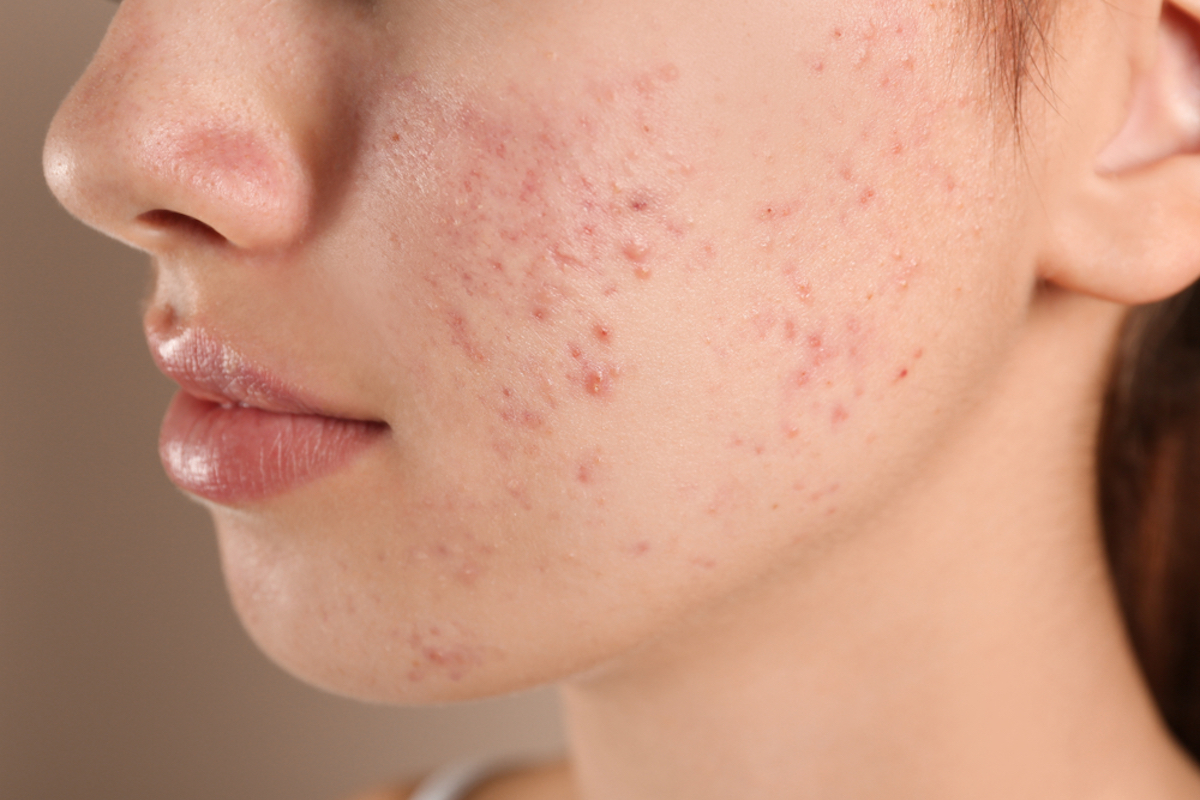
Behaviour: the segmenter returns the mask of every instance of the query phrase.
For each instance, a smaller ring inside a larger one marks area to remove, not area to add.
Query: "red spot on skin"
[[[622,249],[622,253],[630,260],[637,264],[641,264],[650,253],[650,247],[643,242],[637,241],[627,241]]]
[[[594,362],[588,358],[577,344],[571,343],[568,347],[568,351],[573,359],[580,363],[580,371],[578,375],[578,379],[586,394],[596,397],[607,397],[611,392],[614,381],[619,374],[619,370],[615,365],[608,362]]]
[[[843,405],[839,404],[833,409],[831,417],[832,424],[836,426],[847,420],[849,418],[849,414]]]
[[[593,334],[596,339],[606,344],[610,342],[611,334],[610,329],[600,323],[596,323],[593,328]]]
[[[475,342],[466,320],[460,313],[450,312],[448,321],[451,331],[451,341],[466,354],[469,359],[478,363],[485,363],[487,359],[485,355]]]
[[[756,216],[760,221],[769,222],[790,217],[797,211],[796,204],[792,203],[773,203],[763,207],[758,211]]]
[[[639,265],[634,268],[634,275],[641,280],[648,280],[651,276],[651,270],[647,267],[643,265]]]
[[[611,369],[604,367],[587,367],[585,371],[583,380],[585,391],[594,396],[606,396],[611,392],[612,380],[613,375]]]
[[[690,560],[693,565],[708,570],[716,569],[717,563],[714,559],[708,558],[694,558]]]
[[[591,484],[596,480],[598,471],[601,465],[601,458],[598,450],[594,450],[586,454],[580,459],[576,472],[576,480],[582,484]]]
[[[812,71],[816,73],[822,73],[824,69],[824,62],[820,61],[817,61],[812,64]]]
[[[790,319],[785,320],[784,327],[784,338],[788,341],[794,341],[797,333],[796,324],[794,320],[789,318]]]
[[[908,376],[909,372],[910,371],[906,368],[901,369],[897,376],[896,380],[897,382],[904,379]]]
[[[823,344],[822,337],[820,334],[813,334],[808,337],[807,342],[810,349],[818,350],[822,348]]]
[[[632,552],[635,556],[640,556],[646,554],[652,548],[649,542],[643,540],[635,543],[631,548]]]
[[[914,356],[913,356],[915,360],[919,360],[924,354],[924,348],[920,348],[914,352]]]
[[[650,200],[647,195],[639,193],[634,195],[629,201],[628,206],[631,210],[641,213],[650,210]]]
[[[793,385],[798,388],[804,386],[810,382],[810,373],[806,370],[800,370],[795,373],[792,380]]]
[[[867,205],[875,196],[875,190],[868,187],[861,192],[859,196],[859,203],[862,205]]]

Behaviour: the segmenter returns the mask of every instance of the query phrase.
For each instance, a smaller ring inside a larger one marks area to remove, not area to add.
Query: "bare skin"
[[[232,597],[252,637],[289,671],[336,692],[391,702],[442,702],[557,682],[568,720],[570,766],[508,776],[481,787],[476,796],[621,800],[676,798],[1179,798],[1200,796],[1195,769],[1166,735],[1130,654],[1105,572],[1092,496],[1094,434],[1111,345],[1127,306],[1175,293],[1200,275],[1196,7],[1069,2],[1057,13],[1049,85],[1028,93],[1020,144],[966,17],[935,3],[677,3],[671,0],[415,3],[124,0],[105,45],[58,115],[45,149],[48,181],[66,207],[90,224],[152,254],[159,275],[146,318],[150,338],[217,337],[225,360],[254,363],[319,398],[323,414],[375,422],[388,433],[343,467],[265,498],[210,501]]]

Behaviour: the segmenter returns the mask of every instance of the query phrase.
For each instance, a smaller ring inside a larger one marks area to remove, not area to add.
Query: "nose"
[[[260,0],[124,0],[94,60],[63,103],[50,128],[44,151],[44,169],[50,188],[67,210],[88,224],[139,249],[159,254],[180,246],[219,246],[259,252],[289,247],[305,237],[315,215],[314,124],[305,89],[301,38],[293,35],[295,22],[276,9],[289,5]]]

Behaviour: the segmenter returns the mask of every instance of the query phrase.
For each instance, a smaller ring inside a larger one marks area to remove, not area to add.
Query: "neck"
[[[1190,769],[1162,729],[1133,660],[1109,584],[1092,497],[1098,388],[1107,363],[1107,343],[1119,317],[1113,308],[1077,298],[1044,298],[999,385],[929,469],[930,479],[803,565],[783,567],[750,592],[701,613],[676,631],[563,686],[577,796],[583,800],[660,800],[665,797],[724,798],[740,796],[826,798],[996,798],[1174,797],[1197,791]]]

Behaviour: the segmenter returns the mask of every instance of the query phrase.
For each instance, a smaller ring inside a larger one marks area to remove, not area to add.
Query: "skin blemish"
[[[593,327],[593,336],[599,341],[605,344],[611,343],[611,332],[608,327],[597,322]]]
[[[644,555],[650,551],[651,547],[650,542],[642,540],[634,543],[630,549],[634,556],[640,556]]]
[[[456,682],[461,680],[474,668],[481,666],[484,662],[482,650],[462,641],[462,634],[454,635],[444,632],[440,626],[432,625],[423,627],[415,626],[407,638],[407,644],[413,656],[407,676],[411,682],[419,682],[435,674]]]
[[[772,203],[762,207],[758,212],[756,216],[760,221],[769,222],[786,219],[792,216],[797,210],[797,203]]]
[[[644,242],[636,240],[626,241],[622,249],[622,252],[625,258],[632,262],[639,264],[644,263],[650,252],[650,246]]]
[[[842,423],[849,419],[849,413],[842,404],[837,404],[834,408],[831,414],[831,421],[833,426],[836,427]]]
[[[647,266],[643,264],[639,264],[634,268],[633,272],[636,278],[640,280],[647,280],[651,277],[652,273],[651,269]]]
[[[588,485],[593,484],[598,479],[600,470],[603,464],[599,449],[594,449],[582,456],[579,460],[577,465],[575,477],[577,482],[581,484]]]
[[[469,327],[465,317],[459,313],[451,311],[447,314],[453,344],[466,354],[469,359],[477,363],[486,363],[487,358],[476,342],[474,336]]]
[[[611,394],[614,383],[620,373],[619,368],[610,362],[604,361],[595,361],[589,358],[577,344],[572,343],[567,346],[571,357],[580,367],[573,379],[582,387],[585,394],[596,398],[607,398]]]

